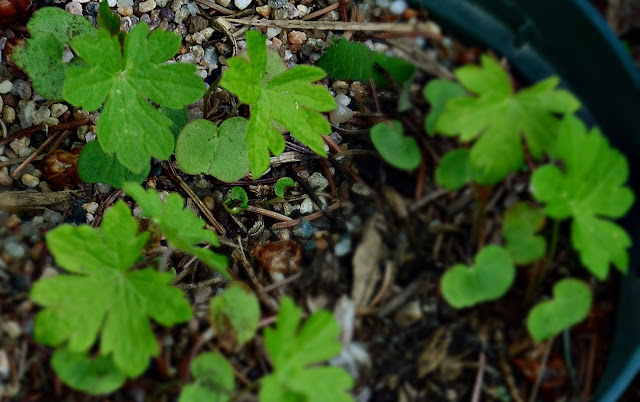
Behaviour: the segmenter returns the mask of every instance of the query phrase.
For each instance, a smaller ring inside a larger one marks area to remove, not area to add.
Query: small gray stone
[[[82,15],[82,4],[77,1],[73,1],[68,3],[65,5],[65,10],[71,14],[78,15]]]
[[[234,3],[236,7],[240,10],[244,10],[246,8],[251,4],[252,0],[234,0]]]
[[[61,221],[62,215],[58,212],[54,211],[50,209],[45,208],[42,216],[45,221],[53,223],[57,223]]]
[[[6,105],[2,108],[2,118],[6,123],[10,124],[14,122],[16,117],[15,109],[13,107]]]
[[[13,85],[11,81],[7,80],[6,80],[0,83],[0,94],[5,94],[11,92],[13,88]]]
[[[51,115],[51,112],[49,108],[45,106],[42,106],[35,111],[32,116],[34,125],[38,125],[39,124],[44,123],[48,120]]]
[[[25,128],[33,126],[33,114],[36,109],[36,105],[34,101],[30,101],[20,100],[18,106],[18,118],[20,121],[21,128]]]
[[[117,0],[116,3],[116,4],[118,8],[125,7],[133,7],[134,3],[133,0]]]
[[[330,112],[330,121],[334,124],[340,124],[348,122],[353,116],[353,111],[347,107],[341,104],[338,104],[337,107]]]
[[[7,242],[9,243],[5,243],[5,251],[12,257],[16,259],[18,259],[22,258],[25,254],[25,250],[23,246],[19,244],[12,242]]]
[[[31,86],[29,82],[24,80],[18,79],[13,82],[13,87],[10,93],[17,96],[23,100],[27,100],[31,98],[32,94],[32,90]]]
[[[50,106],[51,117],[57,118],[64,114],[68,109],[68,106],[60,103],[56,103]]]
[[[40,181],[38,178],[33,175],[26,173],[21,177],[21,179],[22,183],[26,186],[30,188],[34,188],[37,187]]]
[[[289,1],[287,0],[269,0],[268,3],[269,6],[275,9],[280,8],[281,8]]]
[[[313,210],[313,203],[311,199],[308,198],[304,199],[300,205],[300,214],[305,215],[309,214],[314,211]]]
[[[343,235],[339,241],[335,244],[334,248],[334,252],[337,257],[342,257],[350,253],[352,249],[352,242],[351,237],[348,233]]]
[[[329,186],[329,182],[328,181],[322,174],[318,172],[314,172],[308,179],[308,183],[312,188],[316,190],[321,191],[328,187]]]
[[[316,231],[316,229],[308,220],[304,219],[293,229],[293,234],[299,237],[306,238],[310,238]]]

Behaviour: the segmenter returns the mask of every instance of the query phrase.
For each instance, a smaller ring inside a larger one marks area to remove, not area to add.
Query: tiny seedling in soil
[[[242,187],[238,186],[234,186],[231,190],[230,197],[226,200],[223,205],[226,210],[230,213],[235,215],[239,214],[248,209],[248,196],[246,192]]]

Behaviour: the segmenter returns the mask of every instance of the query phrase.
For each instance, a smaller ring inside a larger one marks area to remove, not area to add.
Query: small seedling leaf
[[[486,55],[481,58],[481,66],[464,66],[454,73],[466,90],[477,96],[471,97],[459,97],[449,100],[436,123],[435,131],[448,136],[459,136],[461,141],[466,142],[476,140],[471,149],[470,161],[473,168],[481,173],[482,181],[478,184],[491,185],[502,180],[508,174],[520,168],[524,161],[521,138],[523,137],[532,156],[536,159],[541,158],[545,150],[552,148],[560,121],[555,114],[567,114],[576,111],[580,105],[579,101],[568,92],[556,88],[559,82],[558,77],[551,77],[517,93],[513,92],[509,77],[496,60]]]
[[[527,318],[527,325],[529,332],[535,341],[538,342],[552,337],[580,322],[588,316],[592,303],[592,294],[588,285],[577,279],[568,278],[560,281],[553,286],[553,299],[539,303],[532,308]]]
[[[436,175],[435,175],[437,184],[449,190],[456,190],[462,187],[472,180],[473,175],[470,160],[470,151],[465,148],[461,148],[449,152],[441,159],[436,170]]]
[[[188,124],[181,132],[176,145],[176,159],[180,167],[185,173],[194,174],[204,173],[209,174],[225,182],[234,182],[244,177],[250,171],[249,160],[247,154],[247,140],[246,140],[248,121],[240,117],[234,117],[224,121],[219,128],[209,121],[202,119],[196,120]]]
[[[285,192],[287,188],[291,188],[293,187],[295,183],[293,179],[289,177],[281,177],[276,183],[275,188],[274,190],[276,195],[281,198],[284,198]]]
[[[107,1],[101,1],[98,12],[97,23],[99,28],[102,28],[109,32],[113,36],[117,36],[120,32],[120,18],[117,14],[112,12],[109,6]]]
[[[509,207],[505,213],[502,231],[502,235],[506,242],[506,248],[511,255],[515,263],[524,265],[532,263],[543,257],[546,250],[546,242],[543,236],[534,235],[542,229],[545,223],[545,213],[540,209],[526,202],[520,202]]]
[[[226,402],[230,400],[235,387],[235,380],[233,368],[229,362],[219,353],[211,352],[201,354],[195,358],[191,364],[190,370],[194,379],[194,383],[187,385],[180,394],[179,402],[199,402],[203,401],[216,402]]]
[[[446,109],[446,102],[455,98],[469,97],[469,95],[463,87],[459,83],[442,79],[431,80],[424,88],[424,98],[430,103],[431,108],[425,120],[425,130],[427,134],[432,135],[436,134],[436,123],[442,114]]]
[[[254,337],[260,317],[260,308],[259,303],[255,295],[249,288],[238,282],[234,282],[226,288],[222,295],[217,296],[212,299],[210,305],[212,327],[215,329],[218,339],[227,350],[232,351],[246,343]]]
[[[173,122],[170,129],[173,135],[176,142],[180,133],[183,129],[187,123],[188,117],[188,108],[187,106],[177,109],[166,107],[162,106],[164,107],[160,107],[160,111]]]
[[[104,103],[98,122],[98,141],[106,153],[114,153],[120,162],[131,171],[140,172],[148,165],[152,156],[161,159],[167,159],[174,151],[174,140],[171,130],[172,122],[147,100],[172,108],[180,108],[200,98],[205,90],[203,80],[195,74],[196,66],[184,63],[165,64],[179,49],[180,37],[174,33],[156,29],[150,35],[147,23],[139,23],[133,27],[126,37],[122,51],[118,37],[112,37],[108,31],[102,29],[75,37],[71,42],[71,47],[89,65],[70,67],[67,72],[63,93],[66,100],[89,111],[96,110]]]
[[[91,23],[82,16],[73,15],[61,9],[53,7],[45,7],[35,12],[27,25],[31,38],[26,40],[25,45],[14,50],[12,57],[14,62],[30,76],[34,89],[41,95],[51,100],[63,100],[63,84],[66,76],[67,64],[63,62],[62,56],[65,48],[73,37],[96,30]]]
[[[515,277],[515,268],[508,252],[500,246],[490,245],[483,248],[475,257],[475,264],[471,267],[461,264],[457,264],[446,272],[442,278],[441,283],[442,292],[445,299],[452,306],[458,308],[468,307],[478,303],[493,300],[501,297],[508,291]]]
[[[148,175],[150,171],[150,166],[148,165],[139,173],[132,172],[122,165],[113,154],[107,154],[103,151],[101,146],[95,141],[91,141],[84,146],[79,156],[78,163],[78,174],[83,181],[90,183],[104,183],[120,189],[125,182],[130,182],[141,183]]]
[[[415,139],[404,135],[401,123],[397,121],[379,123],[372,127],[370,134],[373,144],[386,161],[396,168],[409,171],[413,170],[419,166],[421,161],[421,155],[420,150]]]
[[[554,157],[563,161],[565,167],[564,171],[550,163],[536,170],[532,177],[533,194],[537,200],[546,203],[545,212],[554,219],[574,218],[571,224],[571,238],[573,246],[579,252],[582,264],[593,274],[600,279],[604,279],[608,276],[609,266],[612,262],[622,273],[627,271],[629,258],[627,250],[631,245],[631,240],[625,230],[606,218],[620,218],[630,209],[634,199],[634,193],[625,185],[629,172],[628,162],[620,152],[612,148],[597,128],[588,132],[584,124],[577,117],[567,116],[561,125],[558,139],[552,153]]]
[[[215,253],[209,249],[198,247],[197,243],[203,243],[215,246],[219,245],[218,239],[214,232],[204,229],[205,222],[194,214],[189,208],[185,207],[183,198],[178,193],[170,193],[165,202],[161,201],[157,193],[152,189],[145,191],[140,185],[133,183],[127,183],[122,186],[124,191],[134,199],[142,209],[144,216],[156,223],[161,229],[170,245],[179,250],[197,257],[206,264],[215,269],[227,278],[231,278],[227,270],[227,261],[226,257]]]
[[[318,61],[317,65],[327,72],[328,76],[335,79],[358,80],[367,83],[371,77],[376,85],[382,87],[390,85],[390,82],[385,75],[375,67],[376,64],[389,74],[395,81],[401,85],[410,80],[416,72],[416,67],[403,59],[389,56],[382,53],[373,51],[363,44],[356,42],[351,42],[341,37],[334,45],[329,47]]]
[[[262,385],[259,396],[261,401],[268,402],[296,400],[305,400],[310,402],[333,401],[353,401],[352,397],[345,391],[353,385],[353,379],[342,369],[335,367],[307,367],[322,362],[335,356],[340,352],[342,345],[336,340],[341,330],[329,311],[317,311],[308,318],[304,325],[300,327],[302,312],[289,297],[282,299],[275,329],[266,328],[264,332],[265,344],[275,371],[261,380]]]
[[[111,356],[116,367],[131,378],[140,375],[147,367],[149,358],[158,354],[158,345],[149,322],[150,318],[165,326],[170,326],[190,319],[193,313],[181,290],[170,286],[173,277],[167,273],[160,273],[148,268],[132,271],[128,269],[138,260],[149,234],[138,235],[138,224],[125,204],[121,200],[105,212],[101,227],[62,225],[46,234],[47,245],[58,264],[75,275],[64,274],[38,281],[31,290],[31,299],[44,307],[38,314],[35,321],[35,339],[50,346],[66,345],[70,352],[85,352],[90,349],[100,334],[100,356]]]
[[[72,388],[93,395],[100,395],[110,393],[120,388],[126,379],[126,375],[115,366],[110,357],[100,356],[93,358],[89,358],[85,352],[74,352],[62,348],[56,350],[52,357],[51,364],[60,380]]]
[[[312,83],[325,77],[325,72],[319,68],[303,65],[297,66],[280,74],[267,78],[268,54],[264,37],[255,31],[248,31],[246,36],[248,59],[240,55],[228,60],[229,69],[223,74],[220,85],[236,95],[240,101],[249,104],[251,113],[247,131],[248,155],[253,176],[258,179],[270,165],[269,150],[277,156],[284,151],[285,142],[277,127],[284,127],[294,137],[322,156],[326,156],[322,135],[331,133],[330,125],[320,112],[328,112],[336,107],[335,101],[326,88]]]
[[[231,190],[230,197],[225,201],[224,206],[227,211],[232,214],[239,214],[248,208],[248,196],[246,192],[242,187],[238,186],[234,186]]]

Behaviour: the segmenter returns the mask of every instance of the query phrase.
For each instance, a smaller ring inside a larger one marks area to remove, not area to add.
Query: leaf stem
[[[528,307],[533,301],[533,297],[541,285],[554,258],[556,253],[559,237],[560,220],[554,220],[553,225],[551,239],[548,252],[541,269],[538,269],[540,263],[536,263],[536,267],[534,270],[534,274],[529,282],[525,295],[524,304]]]

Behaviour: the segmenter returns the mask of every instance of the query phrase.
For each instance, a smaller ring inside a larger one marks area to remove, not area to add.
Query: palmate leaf
[[[557,219],[573,218],[571,225],[571,238],[573,246],[579,251],[582,264],[598,278],[603,279],[607,277],[611,262],[622,272],[626,272],[629,260],[627,250],[631,245],[631,239],[621,227],[604,218],[620,218],[629,210],[634,200],[634,193],[625,185],[630,171],[626,158],[619,152],[611,147],[597,128],[588,132],[584,124],[576,116],[567,116],[562,123],[558,140],[552,151],[554,157],[563,161],[565,168],[564,172],[554,165],[545,165],[534,172],[531,181],[535,198],[545,203],[545,212],[551,217]]]
[[[481,58],[481,66],[466,66],[456,70],[455,75],[466,90],[477,96],[473,97],[462,96],[449,100],[436,123],[435,131],[448,136],[459,135],[461,141],[466,142],[476,140],[471,149],[470,160],[480,184],[491,185],[500,181],[509,173],[518,169],[523,165],[522,136],[526,141],[528,148],[534,158],[538,159],[552,146],[556,138],[559,121],[554,114],[572,113],[580,107],[579,101],[568,92],[556,88],[560,79],[551,77],[515,94],[509,77],[496,60],[486,55]]]
[[[46,234],[47,244],[57,263],[72,274],[64,274],[38,281],[32,288],[31,299],[45,308],[38,313],[35,322],[35,339],[51,346],[60,346],[65,343],[69,352],[87,352],[100,336],[100,356],[111,356],[115,366],[129,377],[134,377],[145,371],[150,357],[158,355],[158,345],[150,325],[149,318],[167,327],[188,320],[192,315],[191,309],[180,290],[169,285],[174,278],[168,273],[160,273],[149,268],[133,271],[128,270],[138,258],[148,237],[146,233],[138,236],[138,225],[127,206],[121,200],[106,212],[101,227],[62,225]]]
[[[172,121],[148,102],[150,100],[160,105],[178,109],[200,98],[206,90],[202,79],[195,74],[196,66],[183,63],[164,64],[179,50],[180,36],[157,29],[150,34],[146,23],[138,23],[126,36],[122,50],[117,36],[111,36],[107,30],[103,29],[81,35],[71,40],[71,47],[89,65],[69,67],[63,91],[66,100],[87,110],[96,110],[104,103],[97,125],[99,143],[106,153],[114,153],[123,166],[135,173],[142,171],[152,158],[167,159],[174,150],[174,138],[171,131]]]
[[[268,56],[264,37],[255,31],[248,31],[246,36],[248,59],[239,55],[228,60],[229,69],[223,74],[220,85],[236,95],[240,101],[250,105],[251,115],[247,130],[248,154],[253,177],[258,177],[268,169],[270,161],[269,150],[277,156],[284,151],[285,143],[278,127],[282,126],[293,136],[318,154],[326,156],[321,135],[331,133],[331,128],[326,118],[318,112],[328,112],[336,107],[335,101],[326,88],[312,83],[325,77],[325,72],[320,68],[309,66],[298,66],[278,74],[267,74]]]
[[[342,345],[336,340],[341,330],[329,311],[318,311],[311,315],[304,325],[300,327],[302,312],[289,297],[283,297],[275,329],[266,328],[264,332],[265,344],[274,367],[274,373],[265,377],[261,381],[260,399],[262,402],[299,401],[317,402],[328,401],[348,402],[353,400],[346,390],[353,386],[353,379],[343,370],[337,367],[308,367],[309,365],[322,362],[335,356],[340,352]]]
[[[160,201],[157,193],[152,189],[145,191],[140,185],[133,183],[124,183],[123,190],[135,200],[143,210],[144,216],[155,222],[161,229],[170,245],[177,249],[198,257],[203,262],[217,270],[226,277],[230,278],[227,268],[227,261],[226,257],[204,248],[198,247],[197,243],[206,243],[215,246],[219,245],[218,238],[212,231],[204,229],[205,222],[199,218],[189,209],[185,207],[183,198],[178,193],[170,193],[165,202]]]

